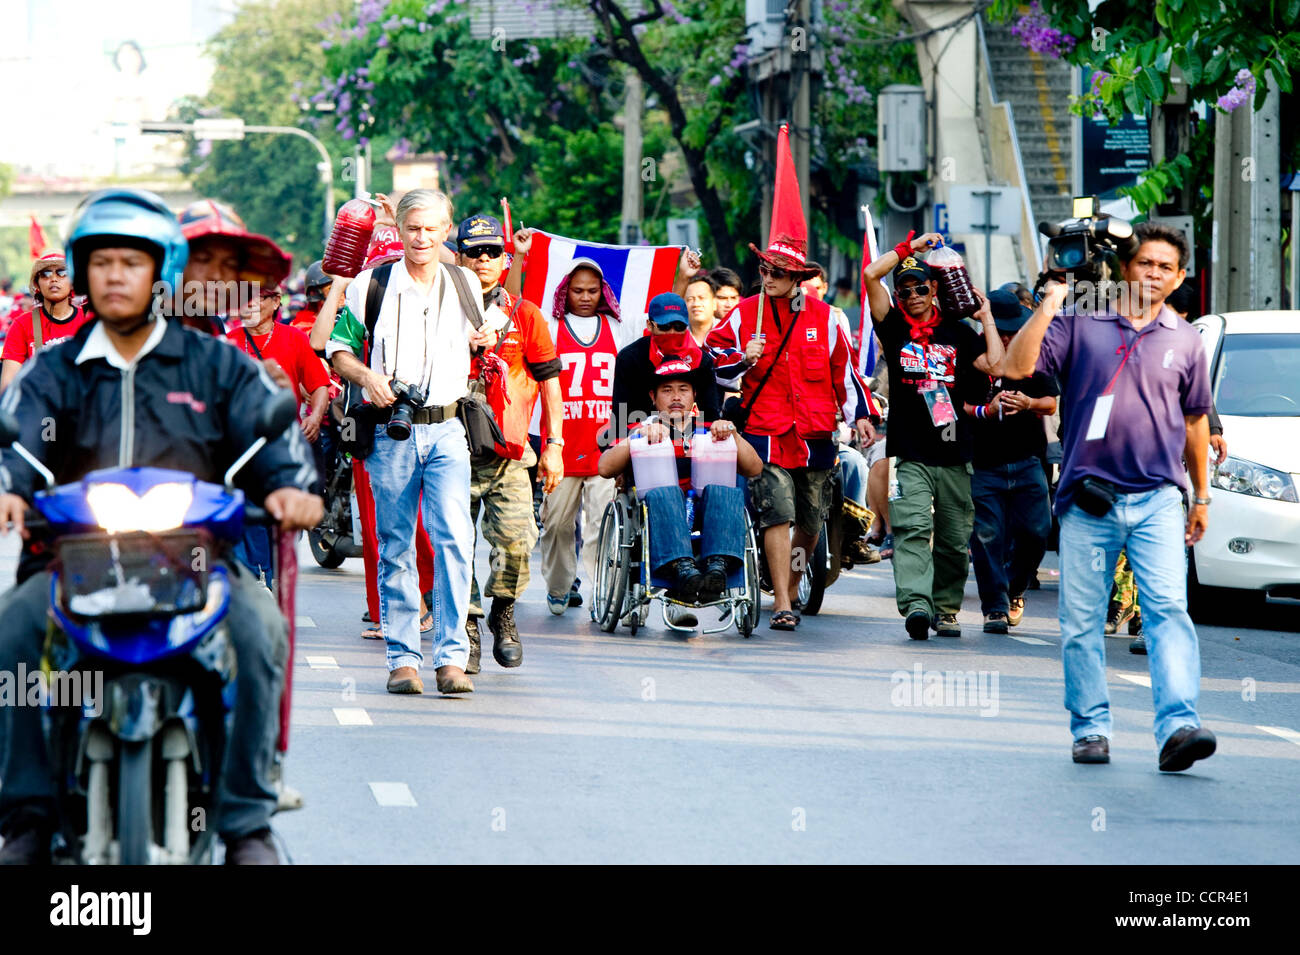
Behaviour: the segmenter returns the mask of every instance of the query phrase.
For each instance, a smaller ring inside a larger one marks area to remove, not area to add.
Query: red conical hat
[[[763,252],[750,242],[749,248],[770,265],[797,273],[806,278],[817,274],[817,270],[806,269],[807,229],[789,139],[788,125],[782,124],[779,130],[777,148],[777,167],[767,252]]]

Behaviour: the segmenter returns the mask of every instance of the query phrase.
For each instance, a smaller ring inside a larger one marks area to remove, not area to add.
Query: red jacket
[[[511,460],[520,460],[528,447],[529,426],[539,394],[540,382],[559,376],[561,366],[546,322],[537,306],[530,301],[519,299],[508,302],[504,307],[512,320],[507,332],[500,340],[495,350],[508,366],[507,392],[511,401],[501,407],[497,401],[489,401],[506,440],[505,446],[497,445],[496,452],[499,457]],[[478,372],[477,361],[471,370]]]
[[[791,299],[765,299],[763,330],[766,352],[752,368],[743,369],[743,351],[755,331],[759,296],[743,299],[711,333],[706,341],[714,356],[716,378],[724,388],[741,390],[741,398],[746,407],[774,360],[777,366],[752,408],[745,432],[772,436],[786,434],[793,426],[799,438],[828,438],[836,429],[836,411],[842,408],[846,422],[869,416],[870,398],[852,366],[849,345],[828,305],[810,296],[803,296],[803,311],[791,312]],[[784,350],[777,354],[792,317],[797,323]]]

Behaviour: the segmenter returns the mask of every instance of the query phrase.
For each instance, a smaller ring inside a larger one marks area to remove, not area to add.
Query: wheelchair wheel
[[[603,632],[614,632],[623,613],[628,583],[629,557],[625,547],[629,529],[627,505],[618,497],[607,507],[603,516],[598,541],[598,556],[593,595],[595,618]]]
[[[802,608],[802,614],[815,615],[819,612],[825,592],[829,560],[827,530],[823,525],[810,559],[806,563],[798,588],[798,595]]]

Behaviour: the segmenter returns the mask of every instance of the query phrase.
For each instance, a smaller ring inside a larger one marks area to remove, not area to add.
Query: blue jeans
[[[434,668],[452,664],[463,669],[468,661],[469,646],[465,628],[468,610],[474,531],[470,516],[470,458],[464,429],[458,418],[437,424],[413,424],[410,438],[401,442],[388,437],[382,426],[378,427],[374,450],[366,462],[375,502],[376,524],[380,547],[378,570],[381,626],[386,642],[389,671],[406,666],[419,667],[423,661],[419,625],[420,594],[414,547],[415,521],[418,513],[432,542],[437,563],[432,597]]]
[[[970,543],[983,614],[1008,613],[1010,598],[1023,595],[1044,554],[1051,523],[1046,479],[1039,458],[1032,457],[993,468],[975,468],[971,481],[972,500],[975,508],[974,525]]]
[[[1106,678],[1104,626],[1114,570],[1120,550],[1126,548],[1143,603],[1143,619],[1155,713],[1154,732],[1158,751],[1179,727],[1201,725],[1196,709],[1200,675],[1198,638],[1187,610],[1184,536],[1185,520],[1179,488],[1167,485],[1152,491],[1121,494],[1106,517],[1096,518],[1073,505],[1061,518],[1060,547],[1061,583],[1059,611],[1065,684],[1065,707],[1070,711],[1073,739],[1094,734],[1110,737],[1112,724]]]
[[[870,469],[863,454],[855,448],[846,446],[839,449],[839,458],[841,471],[843,496],[845,500],[852,500],[863,508],[867,507],[867,482]]]
[[[744,495],[741,488],[709,485],[696,500],[696,522],[701,528],[700,557],[728,556],[743,564],[745,540],[744,527]],[[674,560],[693,556],[690,536],[691,528],[686,521],[685,496],[679,487],[659,487],[646,493],[647,519],[650,529],[649,547],[651,568],[655,571]]]
[[[245,525],[241,539],[232,547],[231,556],[250,572],[254,580],[261,572],[268,590],[274,587],[274,549],[269,528],[258,525]]]

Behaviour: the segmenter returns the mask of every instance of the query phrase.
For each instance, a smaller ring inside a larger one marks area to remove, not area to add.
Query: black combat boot
[[[511,598],[495,597],[493,601],[488,620],[488,626],[494,637],[493,657],[500,666],[510,668],[519,666],[522,661],[522,647],[516,627],[513,614],[515,600]]]

